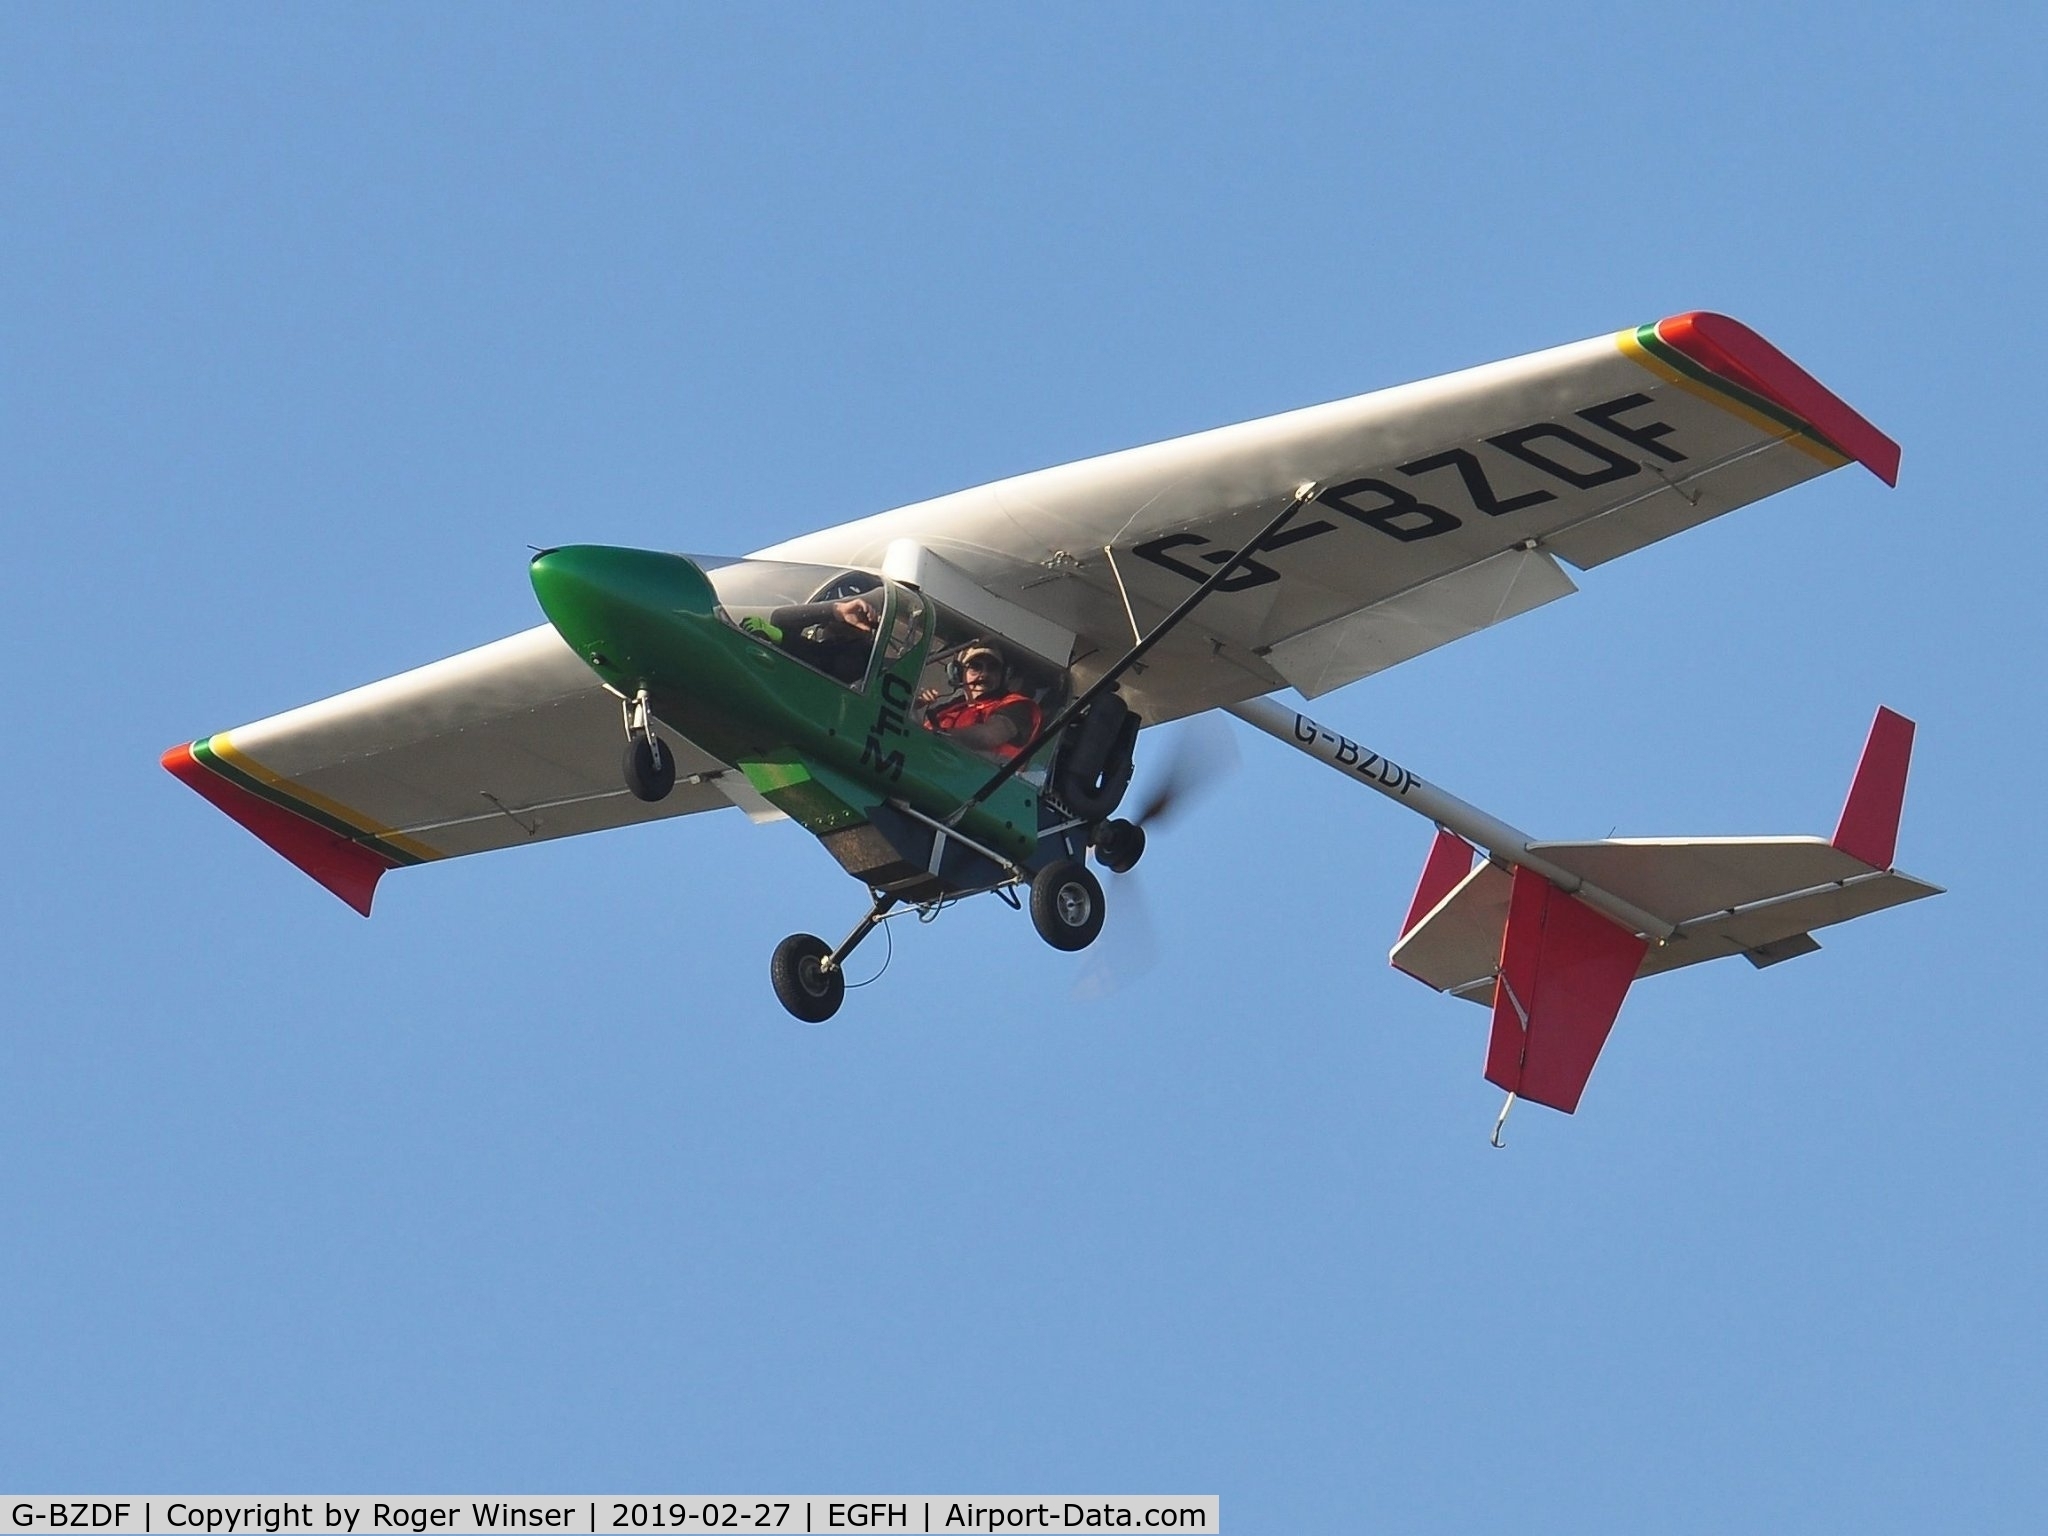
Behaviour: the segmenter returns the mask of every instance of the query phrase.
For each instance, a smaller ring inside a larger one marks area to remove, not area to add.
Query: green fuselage
[[[988,778],[996,764],[922,727],[915,701],[934,631],[920,597],[892,582],[871,595],[882,607],[879,634],[898,637],[898,645],[875,644],[858,684],[840,682],[731,622],[702,567],[680,555],[603,546],[568,546],[535,556],[530,575],[542,608],[555,628],[605,683],[629,700],[644,690],[657,718],[704,751],[743,772],[754,789],[821,839],[859,828],[893,805],[947,821]],[[959,820],[959,832],[1022,866],[1034,861],[1040,822],[1038,792],[1030,782],[1015,777]]]

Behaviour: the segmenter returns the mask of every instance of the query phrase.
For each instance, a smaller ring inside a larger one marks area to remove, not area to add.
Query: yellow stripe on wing
[[[1625,330],[1615,335],[1617,348],[1630,360],[1658,377],[1744,421],[1767,436],[1787,443],[1831,469],[1842,467],[1851,461],[1827,445],[1768,416],[1729,394],[1702,383],[1658,358],[1641,344],[1634,330]]]
[[[210,750],[230,766],[270,788],[314,808],[391,846],[422,860],[437,860],[445,856],[441,851],[378,822],[355,809],[297,783],[273,771],[235,746],[229,732],[211,736],[207,744]]]

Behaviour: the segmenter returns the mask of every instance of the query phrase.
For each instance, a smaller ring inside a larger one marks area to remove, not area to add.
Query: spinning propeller
[[[1127,831],[1111,835],[1108,848],[1097,846],[1096,859],[1106,869],[1118,875],[1118,919],[1107,926],[1074,984],[1073,995],[1079,999],[1111,995],[1152,968],[1160,952],[1144,886],[1130,871],[1145,847],[1146,829],[1166,826],[1237,770],[1241,760],[1235,731],[1217,715],[1207,714],[1188,719],[1160,734],[1159,768],[1147,777],[1146,792],[1130,819],[1112,824]]]
[[[1169,823],[1179,812],[1237,770],[1240,758],[1235,732],[1212,713],[1191,718],[1174,729],[1162,770],[1150,784],[1149,792],[1131,819],[1141,826]]]

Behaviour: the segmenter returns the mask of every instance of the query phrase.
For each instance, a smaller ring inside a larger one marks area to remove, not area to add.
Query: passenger
[[[996,648],[980,641],[965,647],[958,657],[961,693],[943,702],[936,688],[920,693],[917,703],[926,710],[925,728],[946,735],[949,739],[980,754],[1003,760],[1013,759],[1039,728],[1042,715],[1036,702],[1009,687],[1006,660]]]
[[[842,682],[858,686],[866,674],[881,611],[876,594],[861,594],[842,599],[787,606],[773,610],[765,620],[754,614],[740,620],[741,628],[764,639]]]

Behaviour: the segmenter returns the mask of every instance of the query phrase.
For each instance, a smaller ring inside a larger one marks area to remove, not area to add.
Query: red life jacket
[[[1015,757],[1020,749],[1039,728],[1042,716],[1038,705],[1022,694],[1010,693],[971,702],[963,698],[937,708],[927,719],[925,728],[939,732],[950,732],[982,724],[999,711],[1011,706],[1022,705],[1028,714],[1024,737],[992,749],[1000,758],[1007,760]]]

